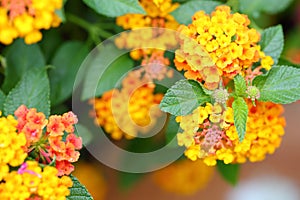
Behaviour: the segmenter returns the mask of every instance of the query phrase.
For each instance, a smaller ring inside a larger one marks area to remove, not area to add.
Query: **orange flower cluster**
[[[120,36],[115,39],[115,43],[118,48],[123,49],[127,49],[131,50],[130,56],[134,59],[137,60],[141,59],[144,56],[152,53],[153,49],[160,49],[164,50],[174,48],[177,44],[175,36],[175,30],[179,25],[170,13],[171,12],[176,9],[179,5],[178,3],[172,4],[171,0],[161,1],[145,0],[141,0],[140,3],[145,10],[147,14],[146,15],[140,14],[127,14],[123,16],[117,17],[117,25],[121,26],[125,29],[132,29],[132,31],[124,32],[121,33]],[[152,29],[148,27],[153,27]]]
[[[234,123],[233,114],[233,110],[230,106],[224,111],[221,106],[217,104],[213,105],[207,103],[206,106],[201,106],[190,115],[178,117],[177,119],[180,123],[183,132],[177,134],[178,144],[187,147],[185,154],[189,159],[194,160],[201,159],[209,166],[215,165],[217,160],[221,160],[225,163],[243,163],[249,160],[255,162],[263,160],[267,154],[272,154],[279,146],[284,133],[285,119],[281,116],[283,112],[283,106],[271,103],[256,102],[256,106],[253,105],[249,99],[248,104],[249,111],[245,139],[241,142],[240,142]]]
[[[48,121],[43,113],[39,112],[34,108],[28,109],[25,105],[21,105],[15,112],[18,122],[17,128],[20,133],[24,133],[27,141],[26,146],[29,152],[35,151],[39,151],[39,159],[43,159],[43,162],[50,163],[54,160],[60,176],[65,174],[68,175],[74,170],[74,166],[70,163],[78,161],[79,154],[78,150],[82,148],[82,140],[74,134],[74,129],[73,125],[77,123],[77,117],[71,112],[66,113],[61,116],[55,115],[49,117]],[[43,130],[46,129],[46,132]]]
[[[260,62],[258,69],[262,68],[269,70],[274,62],[270,56],[266,56],[261,50],[258,44],[260,40],[260,34],[254,29],[249,27],[250,21],[247,16],[239,13],[231,14],[229,6],[220,6],[210,15],[206,14],[202,10],[194,14],[192,24],[187,26],[181,25],[178,30],[180,32],[179,36],[180,48],[176,51],[175,64],[178,70],[185,70],[185,76],[189,79],[193,79],[203,83],[207,88],[212,90],[217,88],[221,78],[233,79],[234,76],[238,74],[246,75],[247,73],[251,73],[251,66],[255,63]]]
[[[0,0],[0,42],[6,45],[12,43],[15,38],[20,37],[25,39],[25,44],[30,44],[35,43],[41,40],[42,36],[41,29],[48,29],[52,27],[56,27],[60,24],[61,20],[55,12],[56,10],[61,8],[63,4],[62,0],[42,0],[44,1],[36,0]]]
[[[139,133],[143,133],[145,134],[155,126],[157,118],[162,114],[158,106],[163,96],[160,94],[154,94],[154,85],[143,76],[142,78],[140,71],[132,71],[122,80],[122,89],[113,89],[104,93],[102,97],[94,99],[92,102],[94,105],[94,109],[96,116],[95,123],[103,127],[106,132],[110,134],[113,139],[121,139],[123,135],[128,139],[132,139]]]
[[[154,172],[153,177],[154,182],[161,188],[166,191],[182,195],[191,195],[200,190],[204,188],[212,177],[214,169],[213,167],[210,167],[204,164],[202,160],[198,160],[194,162],[187,160],[180,160],[175,162],[168,166],[158,171]]]

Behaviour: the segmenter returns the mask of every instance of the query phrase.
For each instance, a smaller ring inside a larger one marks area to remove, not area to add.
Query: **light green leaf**
[[[82,1],[97,12],[97,13],[102,14],[109,17],[116,17],[129,13],[134,13],[145,14],[145,12],[141,6],[138,0],[105,0],[84,0]]]
[[[3,111],[4,104],[6,97],[6,96],[2,91],[1,89],[0,91],[0,111]]]
[[[238,96],[244,96],[245,94],[245,92],[247,88],[245,79],[240,75],[237,75],[234,77],[234,81],[235,91]]]
[[[26,45],[23,40],[24,39],[16,39],[13,44],[7,48],[7,50],[5,54],[7,64],[7,68],[5,70],[5,79],[2,88],[5,93],[8,93],[17,83],[22,77],[25,73],[27,71],[33,68],[43,68],[45,65],[45,60],[41,51],[38,45],[36,44],[30,45]]]
[[[207,102],[210,102],[211,98],[206,94],[204,92],[198,82],[192,80],[188,80],[184,79],[185,80],[180,80],[178,81],[169,89],[168,90],[160,104],[160,107],[162,111],[167,112],[176,116],[188,115],[189,114],[195,109],[199,106]]]
[[[274,64],[278,64],[278,60],[282,52],[284,44],[284,37],[282,27],[281,25],[279,25],[272,27],[268,28],[263,31],[262,36],[260,43],[262,50],[265,54],[270,56],[273,58],[274,62]]]
[[[50,113],[49,88],[49,82],[47,74],[45,69],[38,69],[34,68],[26,72],[20,81],[15,88],[10,91],[5,101],[4,106],[4,111],[5,115],[14,114],[14,112],[19,106],[23,104],[30,108],[36,108],[39,112],[43,112],[48,117]]]
[[[109,66],[104,72],[104,73],[98,83],[95,96],[99,96],[103,94],[105,92],[116,87],[117,84],[120,80],[134,65],[134,63],[132,59],[127,55],[123,55],[114,61]],[[88,72],[93,73],[93,70]],[[99,61],[99,65],[101,63],[100,59]]]
[[[290,66],[273,66],[267,75],[262,75],[257,77],[253,80],[253,84],[260,90],[260,96],[259,101],[269,101],[280,104],[288,104],[296,101],[300,99],[300,69]]]
[[[254,16],[259,16],[261,11],[269,14],[275,14],[280,12],[284,10],[291,4],[293,0],[250,0],[252,1],[246,0],[240,0],[240,8],[243,13]]]
[[[71,96],[73,89],[75,78],[78,70],[82,62],[86,56],[88,52],[88,48],[81,42],[77,41],[70,41],[62,44],[52,59],[51,64],[55,67],[49,70],[49,75],[51,90],[51,94],[50,99],[53,106],[58,104],[64,101]]]
[[[222,161],[218,161],[217,164],[217,168],[219,172],[225,180],[229,182],[230,184],[235,185],[237,184],[239,175],[240,167],[240,165],[238,164],[226,164]]]
[[[199,1],[195,0],[193,1],[189,1],[181,5],[175,10],[170,14],[174,16],[174,17],[180,24],[184,24],[186,25],[191,23],[192,21],[192,16],[198,11],[203,10],[207,13],[211,13],[215,8],[217,6],[221,4],[222,3],[215,1],[203,0]]]
[[[241,97],[237,97],[233,102],[232,106],[234,115],[234,124],[238,133],[240,143],[241,142],[242,142],[245,136],[246,130],[246,126],[248,114],[248,108],[247,104],[243,98]]]
[[[67,200],[93,200],[93,198],[88,191],[85,186],[83,186],[75,176],[71,175],[70,176],[71,180],[72,178],[73,185],[70,189],[70,194],[71,195],[67,196]]]

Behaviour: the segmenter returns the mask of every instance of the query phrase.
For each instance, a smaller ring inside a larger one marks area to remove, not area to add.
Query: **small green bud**
[[[214,99],[216,103],[225,104],[228,99],[229,95],[228,91],[225,89],[217,89],[213,92],[212,96]]]
[[[259,89],[255,86],[248,86],[248,87],[246,91],[246,92],[248,96],[248,99],[249,97],[252,101],[256,101],[255,100],[260,98],[260,93]]]

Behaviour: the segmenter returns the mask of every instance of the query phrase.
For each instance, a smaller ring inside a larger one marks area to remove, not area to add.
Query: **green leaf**
[[[72,93],[76,75],[79,68],[84,59],[88,53],[88,49],[82,42],[76,41],[70,41],[62,44],[52,59],[51,64],[55,67],[49,70],[49,75],[51,90],[51,95],[50,97],[52,105],[57,105],[70,97]]]
[[[284,37],[282,27],[281,25],[279,25],[272,27],[268,28],[263,31],[262,36],[260,43],[262,50],[265,54],[270,56],[273,58],[274,62],[274,64],[278,64],[278,60],[282,52],[284,44]]]
[[[245,94],[245,92],[247,88],[245,79],[240,75],[236,75],[234,78],[234,83],[235,91],[238,96],[244,96]]]
[[[14,112],[19,106],[23,104],[30,108],[36,108],[39,112],[43,112],[47,116],[49,116],[50,112],[49,89],[49,82],[47,74],[45,69],[38,69],[34,68],[26,72],[20,81],[15,88],[10,91],[5,101],[4,106],[4,114],[6,115],[10,114],[14,114]]]
[[[128,190],[132,188],[137,182],[141,180],[141,178],[143,178],[145,174],[141,173],[132,173],[120,172],[119,175],[119,185],[120,189],[127,191]]]
[[[99,96],[103,94],[105,92],[116,87],[116,85],[121,78],[125,74],[134,66],[134,63],[132,59],[127,55],[124,55],[113,61],[105,71],[98,83],[95,96]],[[91,73],[93,73],[93,71],[88,71]]]
[[[245,136],[246,130],[246,126],[248,115],[248,108],[247,104],[243,98],[241,97],[237,97],[233,102],[232,106],[234,115],[234,124],[238,133],[240,143],[241,142],[242,142]]]
[[[22,77],[25,73],[27,71],[33,68],[43,68],[45,65],[45,60],[41,51],[38,45],[36,44],[30,45],[26,45],[22,39],[16,39],[13,44],[7,48],[7,52],[5,54],[6,59],[7,63],[7,67],[5,70],[5,79],[2,88],[5,93],[8,93],[17,83]]]
[[[81,96],[81,100],[84,101],[91,98],[95,97],[96,90],[98,90],[98,94],[101,94],[101,87],[111,88],[111,86],[106,86],[97,82],[108,78],[103,77],[103,74],[107,71],[110,66],[117,58],[121,57],[125,52],[119,49],[112,43],[102,44],[97,47],[97,52],[93,51],[89,54],[84,63],[83,68],[80,68],[82,73],[79,73],[80,77],[76,79],[77,83],[81,82],[78,80],[83,80],[83,90]],[[120,73],[116,70],[115,72],[120,76],[125,75]],[[118,70],[125,72],[125,69],[121,69],[123,66]],[[114,81],[113,86],[117,83]],[[111,79],[113,74],[110,74]],[[117,81],[120,78],[118,77]],[[99,79],[100,76],[100,80]]]
[[[217,6],[221,4],[220,2],[215,1],[211,1],[207,0],[205,1],[203,0],[199,1],[193,0],[195,1],[189,1],[181,5],[175,10],[171,13],[177,21],[181,24],[190,24],[192,21],[192,16],[198,11],[203,10],[207,13],[211,13],[215,8]]]
[[[235,185],[237,184],[239,175],[240,167],[240,165],[238,164],[226,164],[222,161],[218,161],[217,164],[217,168],[219,172],[225,180],[229,182],[230,184]]]
[[[195,109],[199,106],[207,102],[210,102],[211,98],[206,94],[204,92],[198,82],[190,80],[183,79],[178,81],[169,89],[168,90],[160,104],[160,107],[162,111],[167,112],[173,115],[177,116],[181,116],[190,114]]]
[[[167,127],[165,133],[166,141],[167,143],[171,142],[174,138],[175,137],[176,139],[177,132],[178,134],[180,128],[178,123],[177,123],[175,119],[177,117],[173,115],[170,115],[169,117],[169,121],[167,125]],[[174,143],[173,145],[172,143],[172,147],[175,146],[173,147],[178,147],[177,138]]]
[[[1,89],[0,92],[0,111],[2,111],[4,106],[4,101],[5,103],[6,96],[2,91]]]
[[[267,75],[261,75],[257,77],[253,80],[253,84],[260,90],[260,96],[259,101],[269,101],[280,104],[288,104],[296,101],[300,99],[300,69],[290,66],[273,66]]]
[[[65,199],[70,200],[93,200],[93,198],[88,191],[85,186],[83,186],[75,176],[71,175],[70,176],[71,180],[72,178],[73,185],[70,189],[70,195]]]
[[[284,10],[291,4],[293,0],[250,0],[252,1],[246,0],[240,0],[240,8],[243,14],[244,13],[253,16],[258,17],[262,11],[263,12],[270,14],[275,14],[280,12]]]
[[[144,9],[140,5],[138,0],[108,0],[110,1],[104,0],[84,0],[82,1],[97,12],[97,13],[105,15],[109,17],[116,17],[129,13],[134,13],[145,14],[145,13]]]

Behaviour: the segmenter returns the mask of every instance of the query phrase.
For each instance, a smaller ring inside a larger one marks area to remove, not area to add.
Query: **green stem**
[[[99,37],[106,38],[113,36],[112,34],[102,29],[98,26],[87,21],[77,16],[70,13],[66,13],[66,17],[68,21],[77,25],[86,30],[95,43],[98,43],[102,41],[99,38]]]

